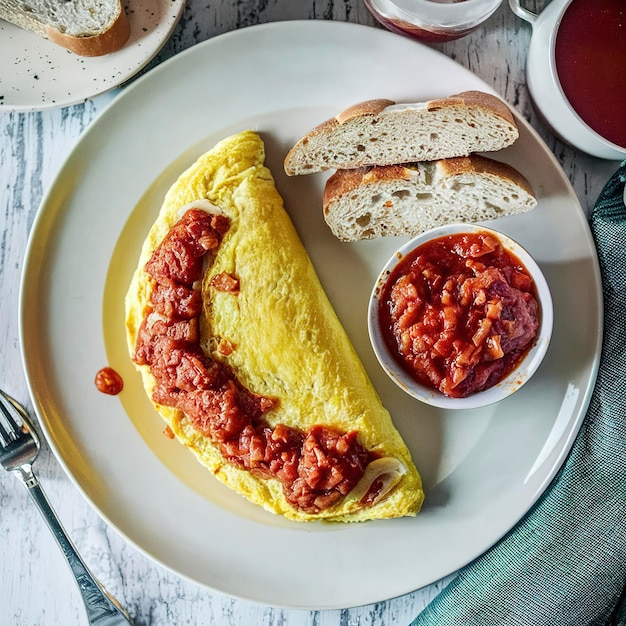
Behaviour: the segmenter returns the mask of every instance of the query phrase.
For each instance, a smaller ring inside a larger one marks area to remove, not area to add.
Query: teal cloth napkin
[[[565,463],[549,487],[519,524],[491,549],[461,571],[413,622],[411,626],[557,626],[626,625],[626,245],[626,207],[622,201],[626,178],[625,160],[600,194],[590,217],[591,228],[598,252],[603,284],[605,322],[602,354],[597,381],[585,420]]]

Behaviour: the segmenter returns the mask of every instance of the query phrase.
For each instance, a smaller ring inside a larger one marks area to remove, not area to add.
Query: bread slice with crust
[[[124,46],[130,36],[130,25],[121,0],[0,0],[0,18],[47,39],[79,55],[91,57],[105,55],[118,50]]]
[[[512,114],[507,105],[497,97],[481,91],[467,91],[445,98],[410,104],[398,104],[390,100],[381,99],[364,102],[354,106],[316,127],[294,145],[285,158],[284,169],[288,175],[308,174],[330,169],[349,169],[372,165],[388,165],[463,156],[476,152],[496,151],[511,145],[520,135]]]
[[[513,167],[483,156],[471,156],[401,165],[379,166],[337,171],[326,183],[323,201],[324,218],[335,236],[344,242],[381,237],[405,235],[414,236],[433,227],[455,222],[477,222],[525,212],[535,208],[537,201],[529,182]]]

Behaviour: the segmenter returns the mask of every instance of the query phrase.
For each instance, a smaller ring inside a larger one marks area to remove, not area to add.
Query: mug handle
[[[531,25],[538,19],[538,15],[525,8],[521,5],[520,0],[509,0],[509,5],[512,11],[519,17],[530,23]]]

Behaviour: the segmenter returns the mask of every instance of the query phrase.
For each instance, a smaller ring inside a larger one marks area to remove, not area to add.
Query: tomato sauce
[[[449,397],[464,397],[492,387],[514,370],[534,343],[539,327],[539,308],[532,279],[520,261],[505,249],[495,237],[487,233],[463,233],[439,238],[424,244],[404,257],[394,269],[380,295],[381,330],[389,348],[406,371],[419,382],[439,391]]]
[[[123,379],[112,367],[104,367],[97,372],[94,382],[98,390],[103,393],[110,395],[117,395],[123,390]]]
[[[216,252],[229,227],[228,218],[190,208],[168,233],[145,267],[153,282],[151,301],[139,331],[133,360],[139,365],[148,365],[156,381],[152,397],[155,402],[180,409],[189,417],[195,429],[216,444],[227,461],[264,479],[273,478],[281,481],[286,498],[293,506],[310,513],[317,513],[337,503],[353,489],[374,457],[359,443],[357,431],[345,433],[323,426],[316,426],[306,431],[280,424],[271,427],[265,418],[266,414],[279,405],[279,399],[256,394],[246,388],[228,365],[205,354],[199,344],[199,318],[202,308],[202,296],[198,284],[202,278],[204,259]],[[237,276],[219,273],[210,287],[238,298],[240,285]],[[235,344],[222,340],[226,353],[237,348]]]
[[[573,0],[564,13],[558,29],[555,47],[555,60],[558,77],[565,95],[573,108],[586,124],[607,140],[626,149],[626,2],[622,0]]]

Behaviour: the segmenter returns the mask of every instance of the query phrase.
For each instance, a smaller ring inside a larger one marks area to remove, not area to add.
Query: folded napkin
[[[590,216],[591,227],[598,252],[603,283],[605,323],[602,354],[597,381],[587,414],[572,449],[563,466],[549,487],[519,524],[491,549],[461,571],[413,622],[411,626],[510,626],[555,626],[626,625],[626,242],[626,208],[622,199],[626,178],[626,160],[602,191]]]

